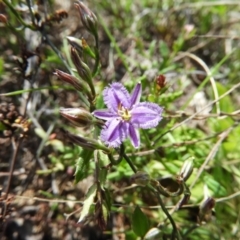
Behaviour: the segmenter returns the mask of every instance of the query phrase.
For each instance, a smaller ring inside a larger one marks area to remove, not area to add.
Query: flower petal
[[[110,111],[117,112],[118,108],[118,107],[120,104],[126,108],[129,108],[130,106],[130,96],[126,88],[120,83],[114,83],[110,85],[110,87],[105,88],[105,90],[103,92],[104,101]]]
[[[130,101],[132,107],[133,105],[139,103],[142,91],[142,88],[141,83],[138,83],[135,87],[131,94]]]
[[[95,110],[92,114],[96,117],[100,119],[107,120],[109,120],[113,118],[117,118],[118,116],[117,114],[112,112],[107,109],[102,109],[100,110]]]
[[[161,113],[162,115],[163,108],[154,103],[144,102],[143,103],[139,103],[134,106],[131,111],[131,115],[132,115],[131,119],[131,123],[132,123],[134,127],[147,129],[148,128],[152,128],[157,126],[159,122],[162,118]]]
[[[139,133],[138,129],[134,128],[132,124],[130,124],[129,129],[129,134],[132,145],[136,148],[138,148],[140,144],[140,140]]]
[[[128,135],[128,124],[127,124],[123,121],[114,118],[106,122],[104,129],[102,129],[101,134],[101,139],[104,143],[110,147],[114,147],[115,148],[119,146]]]

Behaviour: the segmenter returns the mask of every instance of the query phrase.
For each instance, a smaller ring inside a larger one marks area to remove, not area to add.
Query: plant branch
[[[213,147],[212,149],[198,171],[196,178],[195,178],[190,187],[191,188],[195,185],[200,176],[207,165],[211,159],[213,159],[217,152],[219,148],[219,147],[224,140],[224,139],[228,137],[229,133],[239,124],[233,124],[235,125],[230,127],[221,134],[219,135],[219,139]]]
[[[181,237],[176,225],[172,217],[169,213],[162,200],[160,194],[161,196],[161,194],[157,188],[157,192],[154,190],[155,193],[157,198],[158,198],[159,203],[163,211],[169,220],[172,226],[173,230],[171,239],[174,240],[176,235],[177,240],[181,240]],[[158,227],[160,226],[159,224]]]
[[[174,126],[158,137],[152,144],[152,146],[156,145],[159,140],[168,133],[173,131],[177,128],[181,126],[191,120],[195,117],[200,113],[214,104],[218,101],[225,97],[235,90],[236,89],[240,87],[240,82],[235,85],[229,90],[222,95],[217,99],[211,102],[201,109],[195,113],[190,116],[186,119],[179,123]]]

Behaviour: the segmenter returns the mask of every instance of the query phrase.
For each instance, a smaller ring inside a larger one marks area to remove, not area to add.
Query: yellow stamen
[[[118,113],[121,118],[122,118],[122,120],[126,121],[130,121],[131,117],[131,115],[130,111],[122,106],[122,104],[119,104],[118,109]]]

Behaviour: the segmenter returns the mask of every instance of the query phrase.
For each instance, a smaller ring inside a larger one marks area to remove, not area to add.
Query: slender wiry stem
[[[222,143],[229,135],[232,130],[239,125],[237,124],[239,123],[234,123],[234,125],[230,127],[221,134],[220,133],[218,141],[215,144],[210,152],[204,162],[199,169],[195,178],[190,187],[191,188],[195,185],[199,178],[202,173],[209,162],[213,159],[217,152],[219,148],[219,147]]]
[[[99,179],[100,169],[99,164],[99,160],[98,151],[96,150],[95,149],[94,154],[95,170],[95,181],[97,185],[98,191],[101,192],[101,188]]]
[[[31,18],[33,25],[35,25],[35,19],[34,14],[32,10],[32,5],[30,1],[31,0],[26,0],[29,10]]]
[[[123,153],[123,156],[124,158],[127,162],[131,168],[134,173],[137,173],[137,170],[133,164],[130,159],[126,154],[127,153]]]
[[[124,150],[124,145],[122,145],[124,144],[120,145],[119,155],[118,159],[114,160],[116,159],[114,159],[112,154],[108,154],[108,157],[112,165],[117,165],[122,161]]]
[[[200,226],[198,225],[194,225],[190,227],[183,236],[184,239],[193,231]]]
[[[57,55],[67,69],[72,76],[73,74],[73,73],[70,67],[67,62],[64,58],[61,53],[57,48],[51,41],[48,36],[45,32],[43,28],[43,30],[41,32],[42,35],[45,40]]]
[[[20,147],[22,140],[22,138],[21,138],[16,142],[12,137],[12,143],[14,151],[13,154],[11,162],[11,164],[10,169],[9,174],[10,172],[7,185],[5,192],[6,192],[5,197],[5,199],[7,199],[10,187],[13,174],[14,167],[16,162],[17,157]]]
[[[13,13],[19,21],[24,27],[29,28],[34,31],[38,30],[35,28],[37,27],[31,24],[28,24],[25,22],[24,21],[19,14],[15,9],[10,2],[11,1],[5,0],[2,1],[9,7],[9,8]]]
[[[158,192],[155,191],[157,197],[160,205],[163,211],[169,220],[172,226],[173,230],[171,239],[174,240],[175,238],[176,235],[177,240],[181,240],[181,237],[176,225],[172,217],[169,213],[162,200],[160,196],[160,194],[158,190],[156,191]]]
[[[175,125],[171,128],[159,136],[152,144],[154,147],[162,137],[168,133],[171,132],[177,128],[185,124],[192,119],[201,113],[201,112],[210,107],[218,101],[219,101],[223,98],[228,95],[236,89],[240,87],[240,83],[238,83],[235,85],[229,90],[223,94],[217,99],[216,99],[208,104],[192,115],[181,122]]]
[[[112,154],[109,154],[108,157],[112,165],[118,165],[122,160],[123,157],[131,168],[134,173],[138,172],[137,171],[137,170],[133,164],[130,159],[125,152],[124,144],[121,144],[120,149],[118,153],[119,153],[119,156],[117,160],[114,159]]]

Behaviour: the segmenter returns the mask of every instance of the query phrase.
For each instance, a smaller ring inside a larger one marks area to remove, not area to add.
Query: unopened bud
[[[184,162],[179,175],[180,175],[181,178],[186,182],[187,180],[191,175],[193,171],[193,158],[189,158],[191,159],[188,159]]]
[[[159,75],[155,78],[155,80],[157,91],[159,91],[165,87],[166,86],[165,77],[165,76],[161,74]]]
[[[132,176],[131,177],[131,182],[141,186],[146,186],[149,182],[150,178],[148,174],[144,172],[138,172]]]
[[[0,22],[4,23],[5,24],[9,23],[8,22],[7,18],[4,14],[0,14]]]
[[[145,240],[156,239],[157,235],[158,237],[160,233],[160,230],[157,228],[151,228],[146,234],[144,237]]]
[[[66,137],[75,144],[76,144],[84,148],[92,150],[96,150],[98,149],[103,151],[107,154],[110,153],[110,150],[106,147],[100,143],[96,140],[89,138],[79,136],[72,134],[68,132],[65,132]]]
[[[164,75],[160,74],[161,75],[157,75],[154,80],[155,84],[155,92],[157,95],[162,94],[169,88],[169,84],[168,84]]]
[[[93,95],[95,96],[95,90],[93,85],[91,72],[88,66],[82,61],[75,48],[71,48],[71,55],[74,65],[75,65],[79,75],[84,81],[86,81],[91,89]]]
[[[84,52],[85,53],[91,57],[94,58],[96,57],[94,53],[91,49],[84,38],[80,39],[73,37],[69,36],[68,38],[67,36],[67,39],[69,43],[72,47],[76,49],[80,52]]]
[[[78,1],[75,5],[79,11],[81,20],[84,27],[91,33],[96,37],[97,35],[97,29],[98,25],[97,22],[97,18],[93,12],[86,6],[80,1]]]
[[[61,108],[60,110],[60,114],[67,119],[72,122],[75,126],[80,127],[86,127],[90,125],[93,121],[93,117],[91,113],[86,110],[82,108]]]
[[[88,85],[84,82],[73,76],[60,70],[56,69],[54,74],[61,80],[68,83],[73,86],[76,90],[86,93],[88,96],[89,98],[91,95],[88,89]]]
[[[167,197],[175,197],[181,195],[183,192],[183,185],[181,184],[175,179],[173,177],[169,176],[170,177],[165,177],[158,179],[159,184],[158,187],[158,188],[161,193],[162,194]]]
[[[213,209],[215,205],[215,200],[211,197],[209,197],[205,199],[201,204],[199,208],[200,212],[199,210],[199,217],[201,221],[205,221],[207,222],[211,220],[212,214],[212,209]]]

